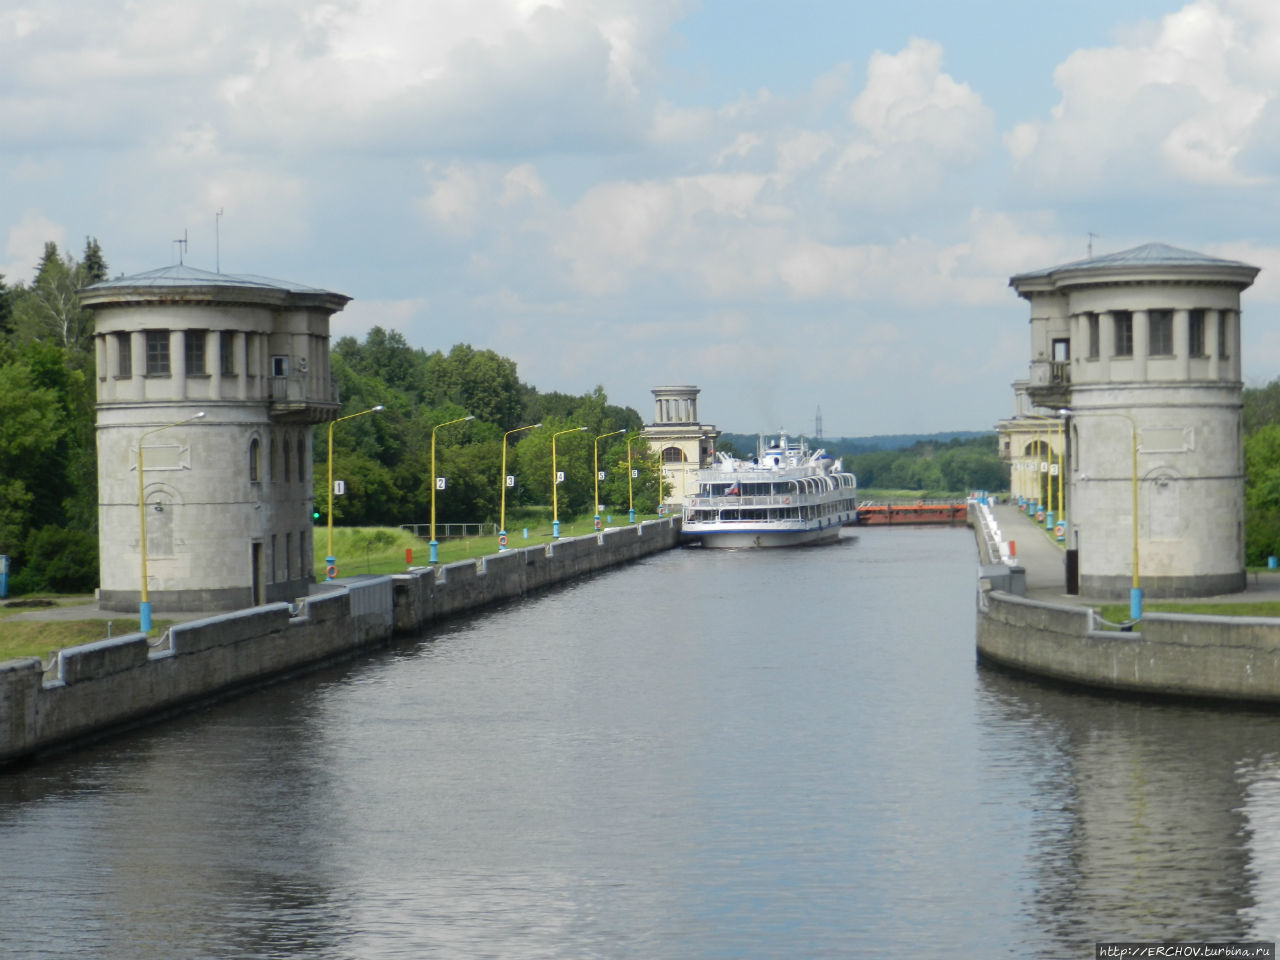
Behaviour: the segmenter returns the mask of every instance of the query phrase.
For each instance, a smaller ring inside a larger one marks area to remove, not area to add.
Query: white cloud
[[[1268,5],[1197,0],[1162,18],[1157,25],[1112,47],[1078,50],[1056,68],[1053,79],[1062,96],[1047,121],[1016,124],[1004,138],[1015,168],[1035,184],[1084,190],[1138,184],[1148,186],[1156,179],[1235,186],[1258,183],[1264,179],[1237,163],[1251,141],[1280,76],[1271,54],[1280,48],[1280,20]]]

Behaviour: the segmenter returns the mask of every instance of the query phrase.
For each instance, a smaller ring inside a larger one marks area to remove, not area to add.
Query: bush
[[[67,593],[90,593],[97,587],[99,580],[98,540],[95,534],[52,526],[45,526],[30,533],[25,540],[21,555],[16,558],[10,583],[11,593],[18,594],[44,592]]]

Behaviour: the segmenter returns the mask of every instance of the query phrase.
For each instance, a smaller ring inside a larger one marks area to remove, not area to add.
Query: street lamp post
[[[629,523],[635,524],[635,515],[633,495],[633,477],[634,473],[632,462],[631,443],[634,437],[628,436],[627,441],[628,486]]]
[[[1045,442],[1048,448],[1048,470],[1046,516],[1045,529],[1051,531],[1055,531],[1055,520],[1064,527],[1064,537],[1057,539],[1065,539],[1064,491],[1063,450],[1064,446],[1063,425],[1065,417],[1072,412],[1064,408],[1057,411],[1058,415],[1053,417],[1035,414],[1025,414],[1022,418],[1043,421],[1052,421],[1056,423],[1057,442],[1057,484],[1056,515],[1054,511],[1053,454],[1052,444]],[[1037,428],[1036,447],[1040,447],[1039,427]],[[1037,503],[1039,502],[1039,488],[1037,472]],[[1042,461],[1037,457],[1037,471]]]
[[[151,628],[151,606],[149,600],[148,586],[146,518],[144,492],[144,462],[143,443],[147,437],[175,426],[186,424],[205,417],[205,411],[200,411],[193,416],[161,426],[145,432],[139,437],[137,461],[140,540],[140,597],[139,606],[140,628],[143,633],[147,633]]]
[[[339,418],[329,423],[328,432],[328,470],[327,474],[328,486],[327,525],[326,582],[332,580],[336,571],[336,560],[333,548],[333,503],[334,489],[333,466],[333,430],[336,423],[373,413],[383,411],[383,405],[377,405],[367,410]]]
[[[500,517],[499,550],[506,551],[507,536],[505,526],[505,491],[508,480],[506,470],[507,438],[511,435],[522,431],[542,427],[541,422],[506,431],[503,436],[502,443],[502,464],[500,486]]]
[[[559,477],[557,469],[556,446],[556,438],[567,433],[578,432],[587,430],[586,426],[571,428],[552,434],[552,478],[553,500],[553,538],[559,539],[558,502],[558,489]]]
[[[438,484],[436,473],[436,431],[442,427],[474,420],[474,416],[469,415],[439,424],[432,428],[431,438],[430,457],[431,488],[430,493],[430,526],[429,563],[436,563],[438,559],[438,543],[436,537],[436,491]]]
[[[598,440],[623,433],[626,429],[618,429],[595,437],[593,443],[593,466],[595,478],[594,495],[594,511],[593,523],[594,529],[598,531],[601,527],[600,512],[599,487],[600,473],[598,462]]]

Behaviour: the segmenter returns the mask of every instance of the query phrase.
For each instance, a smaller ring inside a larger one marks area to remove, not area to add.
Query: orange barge
[[[967,505],[964,501],[954,502],[920,501],[913,503],[859,503],[857,514],[857,525],[960,524],[966,523]]]

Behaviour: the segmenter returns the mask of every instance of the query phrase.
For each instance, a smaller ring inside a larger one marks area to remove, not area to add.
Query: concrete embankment
[[[1097,689],[1148,695],[1179,696],[1241,703],[1280,704],[1280,619],[1158,613],[1146,613],[1133,630],[1104,629],[1092,606],[1064,598],[1062,602],[1015,594],[1008,589],[1009,583],[1030,582],[1061,574],[1050,570],[1027,571],[1024,577],[1005,577],[1008,566],[1039,562],[1019,540],[1019,560],[1001,559],[1001,544],[1005,541],[989,513],[976,505],[970,509],[982,563],[977,602],[977,653],[982,660],[1029,674]],[[1034,542],[1024,534],[1027,546]]]
[[[62,649],[47,666],[37,657],[0,662],[0,766],[98,737],[238,690],[297,674],[388,641],[396,634],[412,635],[435,621],[529,593],[674,547],[678,541],[678,521],[659,520],[443,566],[360,580],[289,603],[278,603],[174,625],[156,646],[140,633]]]

